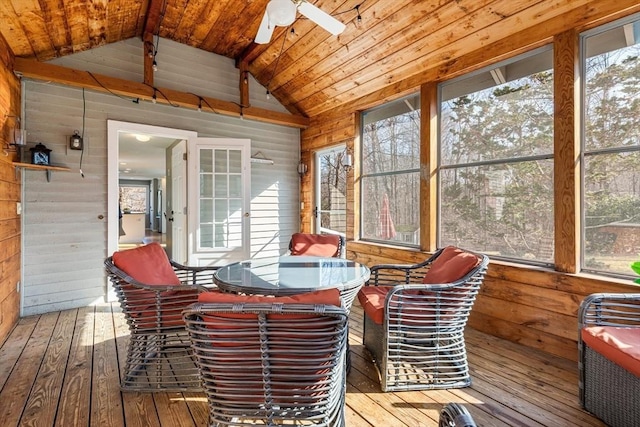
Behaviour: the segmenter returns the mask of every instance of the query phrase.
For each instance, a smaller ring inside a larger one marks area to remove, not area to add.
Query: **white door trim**
[[[119,132],[125,132],[151,134],[164,137],[189,140],[197,138],[197,132],[143,124],[126,122],[111,120],[107,120],[108,134],[108,166],[107,177],[108,181],[107,194],[108,199],[107,208],[107,256],[111,256],[118,248],[119,225],[118,204],[119,170],[118,160],[119,156],[118,135]]]

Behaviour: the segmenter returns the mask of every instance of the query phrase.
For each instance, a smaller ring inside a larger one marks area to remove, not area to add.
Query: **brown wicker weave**
[[[422,284],[422,279],[434,260],[442,253],[442,248],[426,261],[412,265],[387,264],[371,267],[371,277],[365,286],[393,285],[392,291],[387,292],[384,309],[383,325],[377,324],[365,312],[363,344],[371,353],[380,373],[382,391],[461,388],[471,385],[464,336],[464,329],[477,293],[484,278],[489,260],[487,256],[470,252],[479,258],[479,264],[460,280],[446,284]]]
[[[189,267],[170,261],[172,266],[182,285],[150,285],[139,282],[114,265],[113,258],[109,257],[105,261],[106,270],[114,288],[129,327],[130,332],[125,369],[121,379],[121,389],[127,391],[163,392],[172,391],[190,391],[201,390],[198,374],[182,316],[182,310],[196,301],[199,292],[213,287],[213,274],[218,267]]]
[[[347,314],[344,308],[331,305],[253,303],[200,303],[192,306],[184,312],[185,321],[193,344],[210,410],[210,426],[252,426],[257,424],[270,426],[283,425],[344,426],[344,405],[346,384],[344,367],[347,336]]]
[[[447,403],[441,411],[439,419],[439,427],[475,427],[477,426],[471,415],[463,405],[458,403]]]
[[[580,399],[582,407],[612,427],[640,427],[640,378],[605,357],[584,343],[581,333],[582,328],[590,326],[612,326],[630,328],[640,328],[640,293],[631,293],[607,294],[591,294],[582,301],[578,314],[579,350],[579,364],[580,380],[579,385]]]

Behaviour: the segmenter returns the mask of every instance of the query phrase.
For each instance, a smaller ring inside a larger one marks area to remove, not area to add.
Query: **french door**
[[[222,265],[249,258],[250,250],[250,139],[240,139],[196,138],[189,141],[188,166],[188,204],[189,208],[188,223],[189,264],[202,266],[207,265]]]

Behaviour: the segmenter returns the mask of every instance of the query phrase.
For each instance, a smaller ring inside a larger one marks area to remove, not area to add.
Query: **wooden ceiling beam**
[[[152,101],[155,93],[157,103],[177,106],[197,110],[195,109],[211,110],[215,113],[235,117],[303,129],[309,127],[309,119],[299,115],[292,115],[254,107],[243,107],[238,103],[220,100],[213,98],[174,90],[166,88],[155,88],[146,84],[82,71],[60,66],[22,58],[15,58],[15,72],[26,78],[84,88],[131,98]]]
[[[142,33],[143,39],[145,34],[156,35],[159,30],[159,27],[164,13],[162,9],[163,4],[165,0],[150,0],[146,15]]]

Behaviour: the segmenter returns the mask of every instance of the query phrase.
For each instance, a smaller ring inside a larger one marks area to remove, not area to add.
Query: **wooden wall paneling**
[[[438,92],[436,83],[428,83],[421,86],[421,94],[420,99],[421,105],[420,160],[420,246],[422,251],[433,252],[437,249],[437,174],[438,150],[438,139],[437,134],[439,118],[438,113]]]
[[[507,304],[502,300],[484,295],[485,297],[477,300],[473,308],[474,313],[481,313],[500,320],[517,324],[531,329],[577,342],[577,321],[575,315],[565,314],[540,309],[540,307],[527,304],[520,304],[512,302]]]
[[[498,331],[494,336],[500,337],[529,347],[538,349],[557,356],[573,361],[577,361],[578,355],[577,345],[575,341],[563,338],[531,328],[526,325],[522,325],[485,315],[476,311],[474,306],[474,308],[468,322],[468,326],[477,330],[488,329]]]
[[[331,147],[341,143],[345,144],[347,150],[357,159],[359,155],[359,143],[354,142],[359,132],[357,123],[359,123],[359,114],[343,114],[336,116],[328,115],[310,120],[310,127],[301,131],[301,150],[303,159],[308,158],[305,162],[309,167],[309,172],[301,179],[301,200],[304,204],[304,209],[301,209],[301,228],[312,230],[314,221],[312,214],[315,205],[315,187],[313,181],[315,177],[315,152],[322,149]],[[347,239],[353,239],[354,227],[354,205],[359,197],[359,190],[354,180],[359,173],[358,162],[354,161],[354,166],[347,174],[347,230]]]
[[[580,231],[580,141],[579,132],[580,126],[578,109],[580,105],[579,98],[579,58],[578,35],[573,29],[557,35],[554,41],[554,210],[555,265],[557,270],[569,273],[576,273],[579,263]]]
[[[14,143],[15,129],[22,122],[18,118],[21,113],[21,87],[20,82],[13,73],[14,56],[3,37],[0,36],[0,177],[0,343],[4,341],[18,320],[20,313],[20,294],[17,288],[21,277],[21,220],[17,210],[17,205],[21,200],[21,188],[20,175],[13,166],[12,161],[17,159]]]
[[[314,185],[315,167],[314,156],[311,150],[301,149],[300,158],[300,162],[301,162],[307,165],[307,171],[304,175],[300,177],[300,200],[301,204],[300,211],[300,232],[307,233],[315,232],[315,226],[313,214],[315,202],[313,193]]]

